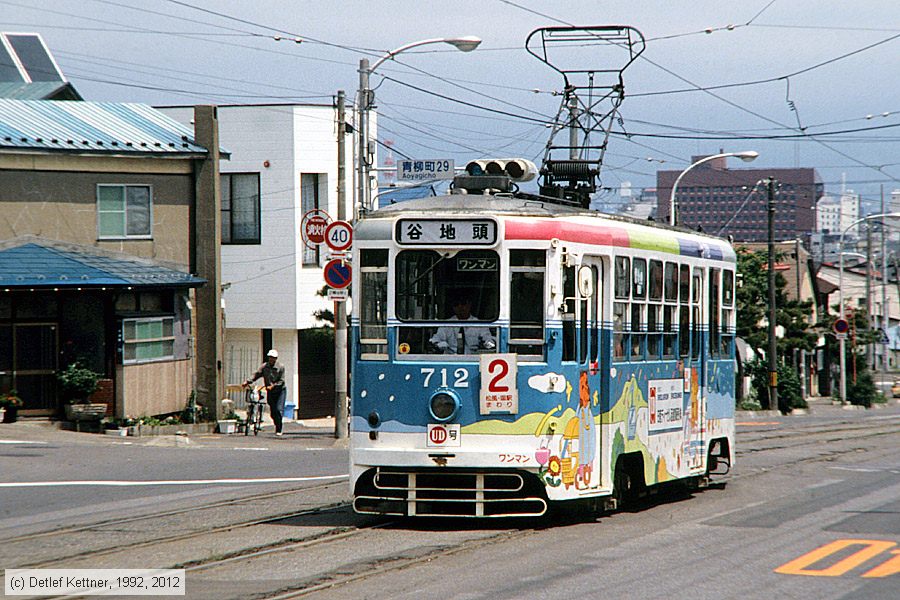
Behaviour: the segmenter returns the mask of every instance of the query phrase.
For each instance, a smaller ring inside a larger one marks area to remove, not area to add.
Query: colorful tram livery
[[[543,514],[553,502],[589,498],[610,509],[646,487],[680,479],[702,485],[711,474],[726,473],[734,460],[734,409],[735,253],[724,239],[511,195],[453,194],[396,204],[373,212],[357,223],[353,261],[357,271],[352,324],[351,484],[356,512],[374,514],[485,517]]]

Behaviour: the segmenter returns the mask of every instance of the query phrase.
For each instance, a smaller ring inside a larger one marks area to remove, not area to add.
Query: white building
[[[817,202],[817,232],[841,233],[860,217],[860,196],[851,190],[846,190],[839,196],[824,196]]]
[[[326,392],[301,382],[300,354],[309,351],[300,345],[303,332],[324,325],[314,317],[315,311],[332,308],[332,303],[316,294],[324,285],[325,246],[309,249],[301,238],[301,224],[305,213],[317,208],[337,218],[337,111],[332,105],[219,105],[218,109],[220,145],[231,152],[231,160],[221,162],[222,214],[223,231],[221,248],[226,330],[225,339],[225,375],[227,384],[238,384],[254,372],[263,361],[264,352],[273,347],[280,351],[279,361],[286,365],[287,405],[297,408],[305,397],[313,398]],[[346,136],[346,218],[352,218],[353,174],[353,135]],[[167,107],[160,110],[182,122],[190,123],[192,109],[185,107]],[[333,403],[333,391],[325,401]]]

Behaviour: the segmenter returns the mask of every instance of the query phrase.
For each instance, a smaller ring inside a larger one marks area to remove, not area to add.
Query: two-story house
[[[193,354],[196,318],[197,288],[205,283],[194,268],[198,261],[198,208],[216,205],[216,189],[199,184],[200,173],[218,172],[218,154],[196,143],[193,131],[146,105],[61,101],[0,100],[0,391],[16,388],[25,401],[24,414],[52,414],[60,411],[55,373],[75,360],[104,376],[106,398],[116,416],[139,416],[183,410],[193,389],[197,388]]]

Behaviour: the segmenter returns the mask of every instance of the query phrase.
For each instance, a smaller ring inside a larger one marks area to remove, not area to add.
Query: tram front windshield
[[[467,250],[455,252],[442,252],[431,250],[408,250],[398,253],[396,260],[395,304],[397,318],[404,324],[399,328],[398,349],[399,355],[469,355],[497,351],[498,329],[490,325],[499,317],[499,296],[500,266],[498,253],[487,250]]]

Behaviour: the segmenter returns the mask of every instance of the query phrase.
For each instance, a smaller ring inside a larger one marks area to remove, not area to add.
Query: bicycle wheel
[[[244,425],[244,435],[250,435],[250,427],[253,422],[253,403],[249,403],[247,406],[247,421]]]
[[[262,415],[263,409],[262,404],[257,406],[256,417],[254,423],[254,435],[258,435],[259,432],[262,426]]]

